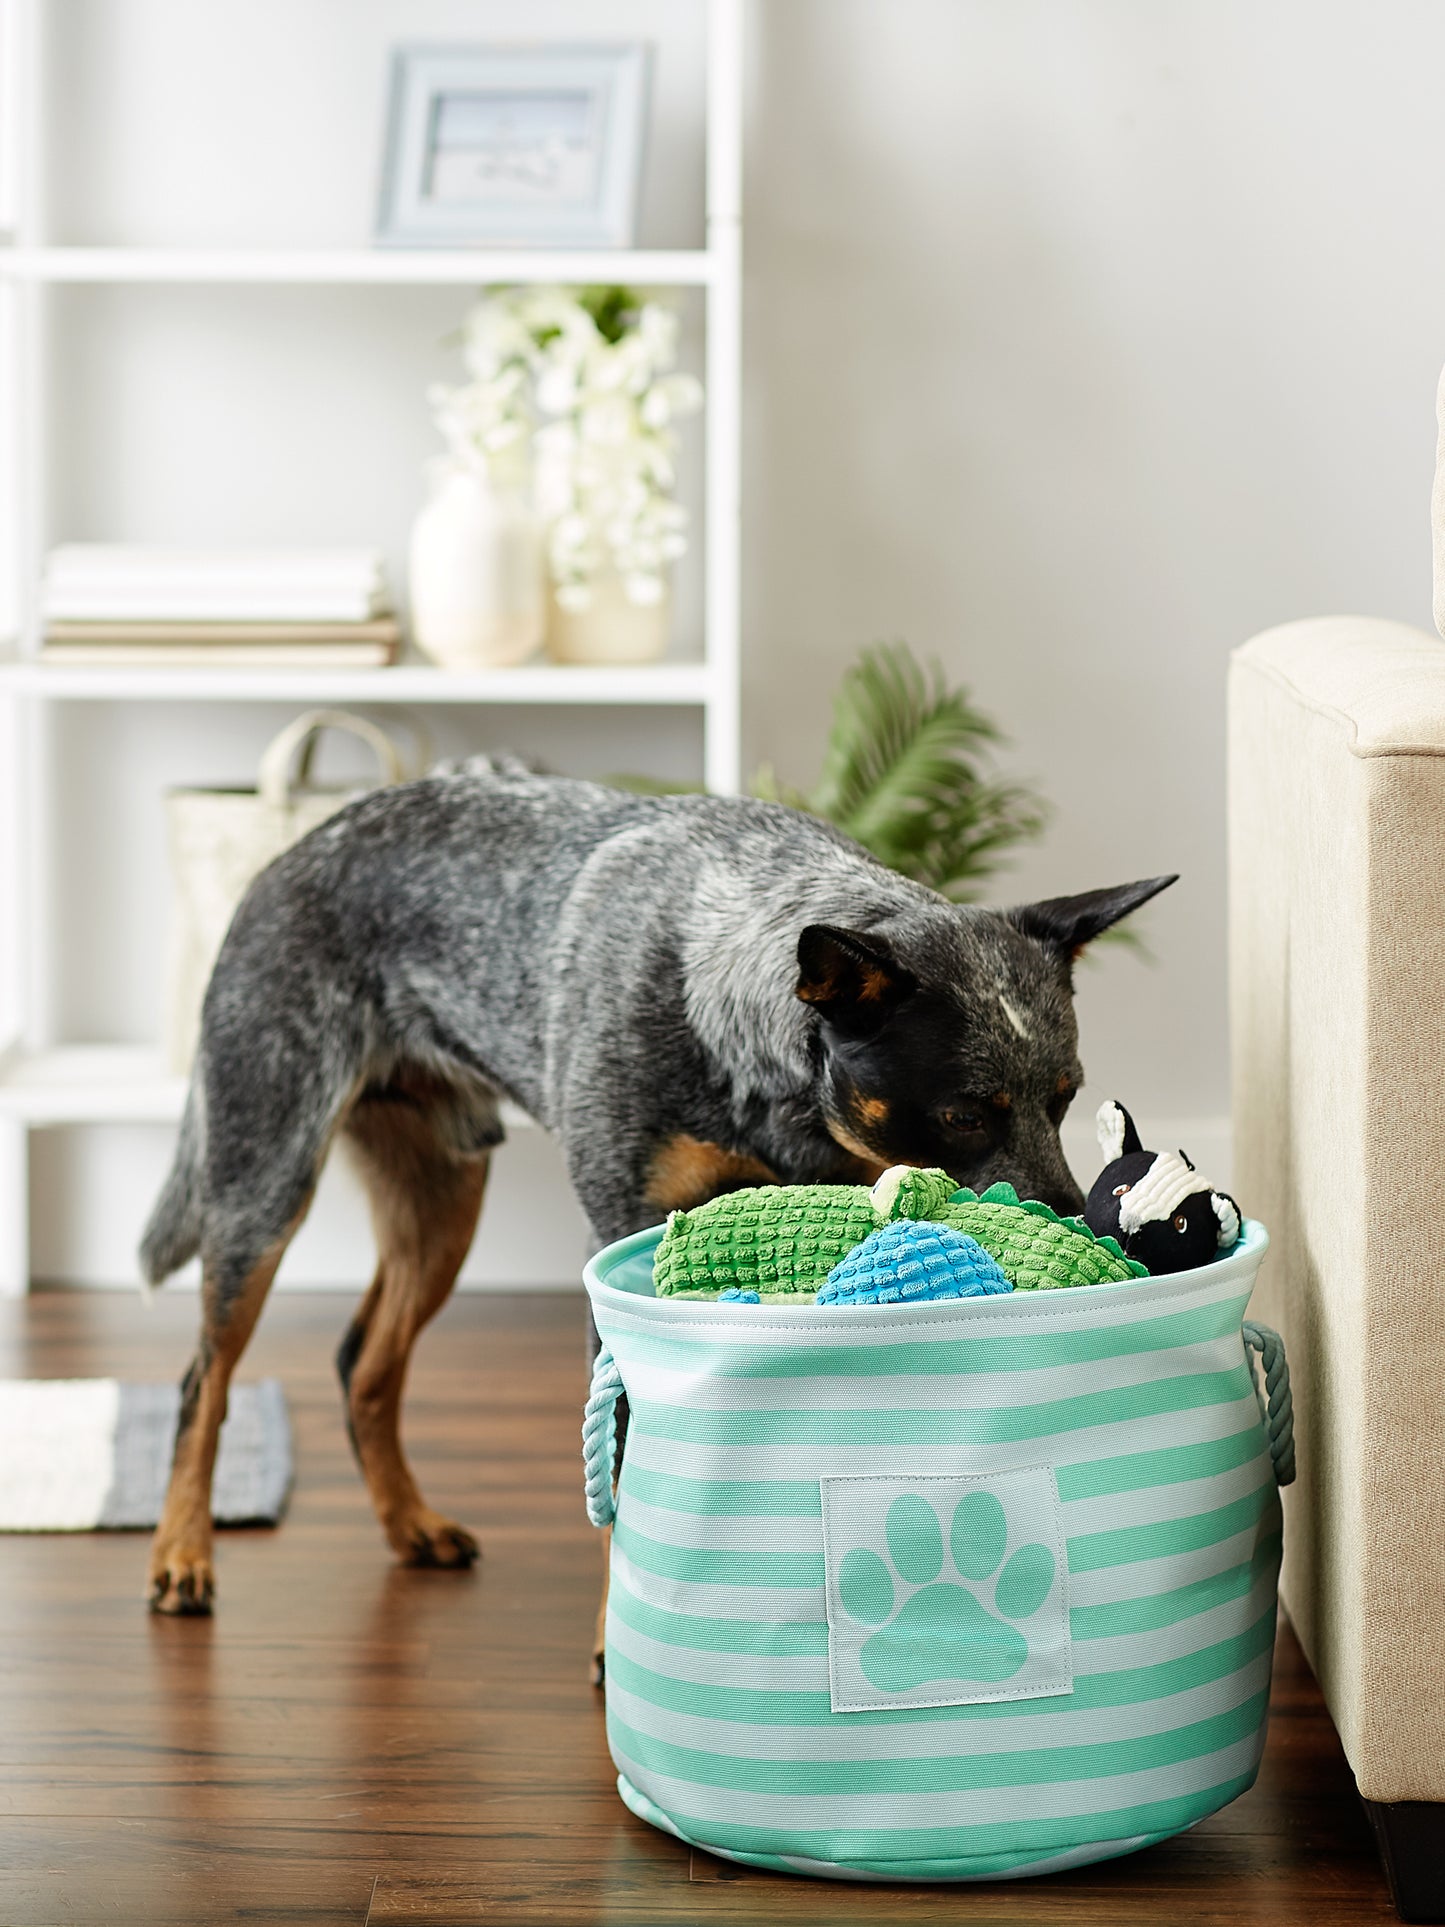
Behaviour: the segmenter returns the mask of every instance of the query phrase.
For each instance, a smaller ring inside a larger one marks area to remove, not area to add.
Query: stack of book
[[[43,660],[91,664],[302,666],[382,666],[395,660],[400,638],[379,556],[369,551],[190,551],[111,545],[65,545],[49,553],[42,587]]]

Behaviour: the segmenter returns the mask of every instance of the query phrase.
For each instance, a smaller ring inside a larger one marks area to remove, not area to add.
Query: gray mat
[[[294,1475],[289,1420],[280,1381],[269,1378],[256,1384],[231,1387],[227,1415],[221,1431],[212,1492],[213,1519],[217,1525],[275,1525],[283,1513]],[[178,1387],[122,1384],[120,1395],[111,1486],[104,1499],[98,1524],[101,1529],[149,1528],[158,1521],[168,1480],[179,1407]]]
[[[168,1482],[180,1397],[176,1387],[125,1384],[112,1379],[0,1380],[0,1532],[40,1532],[148,1528],[158,1521]],[[280,1382],[270,1378],[258,1384],[233,1386],[220,1438],[213,1490],[214,1517],[219,1525],[276,1524],[284,1511],[293,1476],[291,1434]]]

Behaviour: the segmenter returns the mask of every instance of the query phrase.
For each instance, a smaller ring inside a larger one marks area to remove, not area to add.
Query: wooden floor
[[[1269,1748],[1257,1788],[1190,1834],[1130,1859],[1041,1881],[960,1889],[852,1888],[742,1870],[689,1850],[629,1816],[614,1793],[598,1697],[584,1677],[600,1558],[581,1506],[578,1426],[584,1380],[581,1297],[519,1295],[458,1299],[423,1341],[408,1406],[408,1438],[429,1498],[481,1533],[485,1560],[470,1576],[393,1569],[347,1455],[329,1359],[348,1309],[339,1297],[278,1297],[268,1309],[241,1376],[280,1373],[291,1397],[299,1454],[299,1488],[280,1530],[221,1535],[218,1616],[212,1621],[156,1621],[142,1607],[145,1542],[138,1534],[20,1537],[0,1541],[0,1927],[53,1927],[57,1923],[437,1923],[903,1922],[1264,1924],[1339,1927],[1394,1918],[1334,1732],[1292,1637],[1281,1638]],[[51,1293],[0,1310],[0,1376],[178,1377],[192,1340],[195,1300]]]

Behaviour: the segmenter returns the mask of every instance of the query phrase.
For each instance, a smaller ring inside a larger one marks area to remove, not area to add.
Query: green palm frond
[[[748,790],[761,800],[785,803],[831,822],[891,868],[957,901],[973,901],[983,880],[1000,868],[1014,847],[1039,835],[1048,819],[1046,802],[1025,783],[1000,781],[990,773],[989,758],[1006,739],[963,687],[949,687],[937,662],[925,670],[902,642],[868,648],[845,676],[837,694],[820,777],[810,792],[791,787],[766,764],[754,774]],[[609,778],[617,786],[651,794],[679,794],[684,787],[632,775]]]
[[[839,821],[866,813],[887,814],[890,796],[903,796],[925,784],[950,781],[954,755],[999,738],[996,727],[971,707],[964,692],[947,690],[937,663],[927,675],[905,645],[895,643],[869,648],[845,676],[837,694],[823,767],[813,794],[816,809]]]
[[[948,687],[937,663],[926,672],[902,643],[869,648],[845,677],[837,696],[822,772],[803,806],[832,822],[891,867],[957,900],[970,900],[978,883],[997,869],[1010,847],[1039,835],[1047,818],[1043,799],[1023,784],[994,781],[987,773],[987,756],[1004,739],[992,721],[975,708],[966,689]]]

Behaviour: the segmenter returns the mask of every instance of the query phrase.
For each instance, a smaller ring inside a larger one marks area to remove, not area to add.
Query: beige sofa
[[[1295,1386],[1299,1479],[1287,1494],[1283,1598],[1329,1704],[1378,1838],[1402,1917],[1445,1921],[1445,646],[1435,637],[1393,622],[1337,617],[1269,630],[1236,652],[1230,670],[1230,949],[1236,1193],[1274,1237],[1254,1309],[1284,1333]]]

